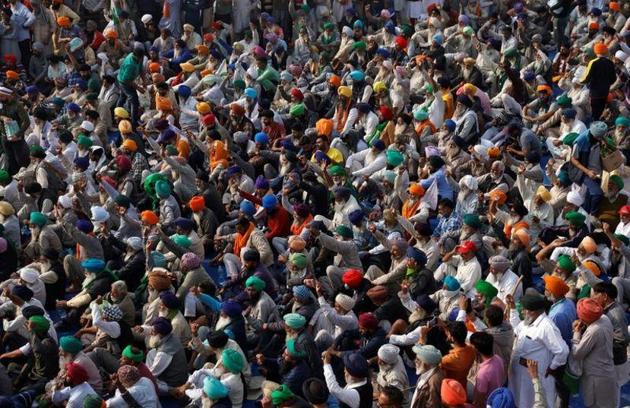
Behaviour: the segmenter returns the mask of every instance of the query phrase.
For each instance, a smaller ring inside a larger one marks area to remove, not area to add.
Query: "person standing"
[[[24,67],[28,67],[31,53],[31,41],[30,28],[35,23],[36,19],[34,15],[21,1],[15,0],[10,0],[12,14],[11,17],[12,26],[14,27],[17,40],[21,55],[21,62]]]
[[[617,77],[614,63],[605,56],[608,54],[608,48],[602,41],[593,45],[593,50],[597,57],[592,59],[585,70],[583,75],[580,79],[581,83],[587,84],[590,93],[591,111],[593,120],[598,121],[607,103],[607,100],[611,85],[616,81]]]
[[[546,301],[541,295],[523,295],[521,299],[525,320],[521,322],[512,297],[508,297],[507,302],[510,309],[510,320],[516,336],[509,373],[509,387],[512,392],[519,407],[533,407],[534,388],[531,379],[528,374],[525,361],[534,360],[538,362],[541,372],[539,377],[547,403],[549,408],[555,407],[556,393],[555,377],[559,375],[561,367],[565,365],[569,351],[568,346],[563,340],[559,330],[545,313]]]
[[[615,408],[619,403],[619,394],[617,388],[613,357],[613,326],[608,317],[603,315],[604,310],[597,301],[591,298],[583,298],[577,302],[577,312],[579,320],[574,321],[573,330],[572,348],[570,358],[572,368],[579,366],[581,370],[580,376],[580,389],[586,407]]]
[[[133,48],[133,52],[128,54],[122,61],[118,74],[117,79],[121,92],[116,105],[118,107],[125,107],[130,113],[131,119],[134,126],[136,125],[138,119],[139,101],[137,90],[141,90],[135,82],[142,75],[143,71],[142,65],[144,53],[144,47],[141,43],[136,43]]]
[[[2,166],[11,176],[17,173],[20,168],[28,166],[29,160],[28,147],[24,139],[24,134],[30,125],[30,119],[22,103],[18,99],[12,90],[5,87],[0,87],[0,128],[0,133],[1,153],[7,156]]]

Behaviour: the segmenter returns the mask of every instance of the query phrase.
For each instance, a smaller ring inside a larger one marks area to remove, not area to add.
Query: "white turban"
[[[567,195],[567,202],[568,202],[578,207],[582,207],[581,206],[584,202],[584,197],[578,192],[574,190],[571,190]]]
[[[388,364],[394,364],[398,361],[399,357],[400,350],[397,346],[390,344],[385,344],[379,348],[378,353],[378,358],[384,362]]]

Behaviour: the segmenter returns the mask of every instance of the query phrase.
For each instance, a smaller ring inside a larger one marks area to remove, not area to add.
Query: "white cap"
[[[89,132],[91,132],[94,130],[94,126],[91,122],[87,121],[84,120],[79,127]]]
[[[92,216],[91,217],[92,221],[95,222],[102,223],[107,221],[110,217],[110,215],[107,210],[102,207],[98,206],[93,206],[90,211],[91,211]]]
[[[31,284],[35,283],[39,277],[39,275],[38,271],[32,268],[24,268],[20,270],[19,274],[20,278],[26,282],[26,283]]]
[[[152,21],[153,19],[152,15],[148,14],[146,14],[141,17],[141,19],[142,23],[146,24]]]
[[[126,239],[126,244],[130,247],[135,250],[139,250],[143,248],[143,242],[142,238],[138,237],[130,237]]]
[[[628,57],[628,53],[627,55],[624,51],[619,50],[615,53],[614,57],[624,62],[625,62]]]

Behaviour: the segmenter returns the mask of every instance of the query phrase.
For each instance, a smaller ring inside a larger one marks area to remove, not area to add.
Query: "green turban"
[[[92,79],[88,80],[87,86],[89,91],[93,92],[97,92],[99,91],[101,86],[99,80],[95,78],[90,78]]]
[[[335,26],[332,22],[327,22],[323,24],[323,29],[326,30],[334,30]]]
[[[518,56],[519,54],[517,48],[511,48],[507,50],[506,50],[504,54],[505,57],[508,58],[514,58]]]
[[[229,395],[229,389],[222,383],[217,379],[211,376],[207,376],[203,382],[203,390],[206,395],[211,399],[216,401],[222,399]]]
[[[122,353],[123,356],[128,359],[134,362],[138,363],[143,361],[144,359],[144,353],[140,350],[136,353],[135,354],[131,345],[127,345],[124,349]]]
[[[579,134],[574,132],[566,135],[563,139],[563,144],[567,146],[572,146],[579,135]]]
[[[616,118],[615,122],[615,126],[617,126],[630,127],[630,119],[626,117],[622,116],[620,116]]]
[[[364,50],[367,48],[367,44],[363,41],[357,41],[352,44],[352,48],[356,50],[356,49],[360,50]]]
[[[83,147],[87,149],[88,148],[92,147],[93,143],[93,142],[90,138],[83,134],[81,134],[77,139],[77,145]]]
[[[624,182],[622,178],[618,175],[613,175],[609,177],[609,182],[611,182],[617,186],[619,190],[622,190],[624,187]]]
[[[335,232],[337,234],[344,238],[350,238],[350,239],[354,238],[353,232],[352,229],[345,225],[340,225],[336,227]]]
[[[163,180],[159,180],[155,185],[155,190],[158,197],[163,199],[168,197],[171,193],[171,188],[168,182]]]
[[[46,318],[46,317],[40,315],[30,316],[29,321],[33,324],[34,328],[34,331],[39,334],[44,333],[50,328],[50,323]]]
[[[223,367],[227,370],[232,373],[238,373],[242,370],[244,362],[242,357],[236,350],[227,348],[223,350],[221,360],[222,358],[222,363]]]
[[[296,117],[303,116],[306,110],[305,105],[302,103],[298,104],[297,104],[292,107],[291,107],[289,112],[292,117]]]
[[[562,94],[556,98],[556,104],[562,107],[568,107],[572,105],[572,99],[565,94]]]
[[[465,214],[463,217],[463,222],[464,224],[476,229],[480,228],[481,224],[481,222],[478,215],[476,214]]]
[[[557,262],[557,266],[567,272],[571,273],[575,271],[576,267],[575,265],[569,256],[563,254],[558,257]]]
[[[89,394],[84,398],[83,408],[101,408],[103,405],[103,399],[99,396],[95,394]]]
[[[166,152],[168,156],[173,156],[178,154],[178,152],[177,147],[171,144],[170,144],[166,146]]]
[[[47,221],[48,221],[46,216],[43,213],[39,212],[32,212],[30,213],[29,222],[32,224],[34,224],[41,227],[45,225],[46,225]]]
[[[421,122],[422,121],[426,120],[428,117],[428,112],[425,110],[419,110],[421,109],[414,111],[413,114],[414,119]]]
[[[283,319],[286,325],[291,328],[295,330],[298,330],[302,328],[306,325],[306,318],[303,316],[297,313],[289,313],[284,316]]]
[[[246,85],[246,83],[241,79],[236,79],[238,80],[234,80],[233,85],[235,89],[239,89],[241,90],[245,89]]]
[[[82,345],[79,339],[73,336],[64,336],[59,339],[59,344],[62,350],[66,352],[74,355],[78,353],[78,352],[82,350]]]
[[[476,292],[484,296],[487,306],[491,302],[494,297],[498,295],[498,290],[493,285],[488,282],[484,280],[479,280],[475,286]]]
[[[283,384],[281,387],[275,390],[271,394],[271,398],[273,406],[279,406],[287,402],[291,401],[296,397],[293,393],[289,388],[289,387]]]
[[[569,223],[569,224],[574,226],[579,227],[583,225],[586,219],[585,215],[579,212],[575,211],[570,211],[565,214],[564,217]]]
[[[32,156],[36,156],[40,154],[44,154],[45,156],[45,149],[38,145],[34,145],[29,148],[29,154]]]
[[[289,258],[289,262],[296,266],[296,267],[300,269],[304,269],[307,265],[307,256],[302,253],[292,253]]]
[[[467,26],[463,28],[462,33],[467,36],[472,36],[474,33],[473,27]]]
[[[288,352],[291,357],[298,358],[305,357],[307,353],[303,350],[298,350],[297,347],[296,343],[296,339],[293,338],[286,341],[286,347]]]
[[[11,179],[10,175],[9,174],[6,170],[2,169],[0,171],[0,184],[5,185],[9,183]]]
[[[190,247],[192,243],[189,237],[179,234],[174,234],[171,238],[175,244],[186,249]]]
[[[397,167],[399,165],[404,161],[404,157],[402,153],[400,151],[392,149],[388,149],[387,151],[386,149],[386,158],[387,164],[393,167]]]
[[[338,164],[330,165],[327,169],[328,174],[331,176],[344,176],[346,175],[345,170],[343,166]]]
[[[256,291],[260,292],[264,290],[266,286],[266,283],[260,278],[256,276],[250,276],[246,281],[245,286],[248,287],[253,287]]]

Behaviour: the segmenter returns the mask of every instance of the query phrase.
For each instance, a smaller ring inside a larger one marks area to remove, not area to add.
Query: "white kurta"
[[[526,326],[524,322],[520,322],[517,311],[511,310],[510,320],[516,336],[510,365],[509,380],[509,388],[513,393],[517,407],[532,407],[534,402],[534,388],[526,368],[518,363],[520,358],[538,361],[538,376],[540,380],[548,407],[554,408],[556,397],[555,378],[550,375],[544,376],[548,368],[555,369],[566,363],[569,351],[567,344],[563,340],[559,330],[546,314],[542,314],[530,325]]]

